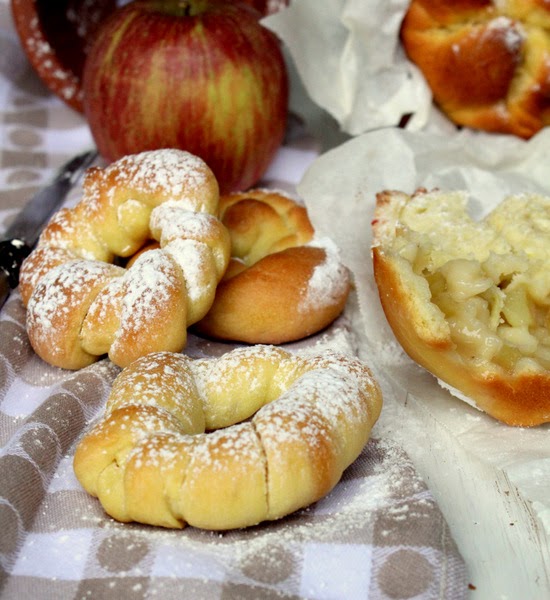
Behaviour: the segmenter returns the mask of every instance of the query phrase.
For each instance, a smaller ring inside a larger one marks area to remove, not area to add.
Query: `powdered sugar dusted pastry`
[[[220,218],[229,231],[232,243],[232,256],[229,268],[217,289],[215,300],[208,314],[195,326],[198,331],[214,338],[252,343],[278,344],[297,340],[322,330],[336,319],[343,310],[349,293],[350,281],[348,270],[341,262],[338,249],[330,239],[316,239],[305,207],[280,191],[256,189],[247,192],[230,194],[220,197]]]
[[[113,386],[104,417],[80,441],[74,457],[74,471],[85,490],[98,498],[108,514],[120,521],[132,521],[180,529],[187,524],[206,529],[221,530],[244,527],[279,518],[319,500],[335,486],[344,471],[360,454],[380,413],[382,400],[379,387],[362,361],[332,352],[316,355],[295,355],[277,347],[258,345],[234,350],[218,358],[192,360],[181,354],[162,352],[143,357],[122,371]]]
[[[475,221],[467,214],[467,193],[419,190],[411,196],[401,192],[386,191],[378,195],[373,229],[374,241],[373,249],[374,273],[384,311],[397,339],[412,358],[458,392],[458,398],[467,398],[479,409],[508,424],[529,426],[550,422],[550,198],[529,194],[508,197],[481,221]]]
[[[27,330],[33,349],[47,362],[63,368],[76,369],[86,366],[105,353],[119,366],[124,366],[146,353],[161,350],[178,351],[184,348],[188,326],[202,318],[213,302],[216,286],[228,266],[230,244],[228,233],[217,217],[219,194],[216,179],[206,164],[199,158],[180,150],[158,150],[125,157],[103,169],[96,167],[89,169],[84,179],[82,200],[73,208],[60,210],[45,228],[35,249],[22,265],[20,280],[21,295],[27,307]],[[117,257],[130,257],[150,239],[158,240],[159,248],[140,256],[128,269],[112,264]]]

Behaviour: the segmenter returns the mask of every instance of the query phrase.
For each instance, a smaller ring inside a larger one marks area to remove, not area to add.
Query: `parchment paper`
[[[454,440],[483,463],[503,473],[519,490],[530,514],[541,522],[545,535],[550,536],[550,425],[530,429],[507,427],[454,397],[401,351],[383,315],[372,273],[370,224],[373,214],[376,193],[385,189],[396,189],[411,193],[419,186],[469,190],[471,194],[471,211],[474,218],[485,214],[510,192],[537,191],[549,194],[548,159],[550,152],[550,131],[545,130],[527,142],[512,137],[462,131],[451,137],[430,133],[388,128],[359,136],[323,155],[309,168],[298,188],[317,230],[331,236],[341,248],[344,260],[354,274],[359,302],[358,329],[362,331],[362,348],[369,361],[392,386],[394,398],[404,402],[413,396],[430,415],[451,432]]]
[[[405,56],[398,35],[409,0],[293,0],[290,8],[264,21],[282,38],[308,97],[331,117],[342,133],[357,137],[324,154],[311,167],[298,187],[318,231],[335,239],[356,279],[358,303],[352,312],[354,327],[360,338],[360,353],[376,372],[385,389],[385,408],[378,426],[381,435],[397,438],[407,449],[442,507],[477,586],[472,593],[489,597],[547,597],[550,590],[550,428],[521,429],[504,426],[454,396],[404,354],[386,323],[372,275],[370,226],[376,192],[389,188],[412,192],[419,186],[470,190],[472,215],[484,215],[509,192],[534,191],[550,192],[548,166],[550,135],[544,131],[527,143],[511,137],[458,130],[432,103],[432,95],[421,73]],[[406,130],[394,128],[405,121]]]
[[[431,93],[420,71],[407,60],[399,41],[400,24],[409,4],[408,0],[293,0],[289,8],[265,19],[263,23],[278,34],[288,49],[305,88],[312,99],[334,117],[344,132],[356,135],[375,128],[399,124],[402,116],[412,114],[406,126],[413,130],[425,126],[434,116]]]

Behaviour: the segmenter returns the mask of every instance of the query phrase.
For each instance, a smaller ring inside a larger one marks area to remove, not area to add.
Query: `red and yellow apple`
[[[103,23],[88,53],[83,75],[84,111],[98,149],[105,159],[112,161],[124,155],[146,150],[171,147],[184,149],[203,158],[215,173],[222,192],[248,189],[261,178],[283,140],[288,108],[288,77],[279,39],[259,22],[261,14],[243,3],[219,0],[135,0],[114,11]]]

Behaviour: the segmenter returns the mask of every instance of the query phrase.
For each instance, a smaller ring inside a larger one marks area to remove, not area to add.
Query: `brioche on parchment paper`
[[[418,66],[432,91],[435,102],[450,119],[457,124],[488,131],[513,134],[523,138],[529,138],[550,122],[550,4],[544,0],[412,0],[402,23],[401,37],[405,51],[412,62]]]
[[[397,339],[409,356],[479,409],[509,425],[532,426],[550,421],[550,199],[533,193],[507,197],[481,220],[473,220],[468,213],[468,196],[466,192],[419,189],[412,195],[397,191],[385,191],[378,194],[375,215],[372,225],[374,274],[384,312]]]

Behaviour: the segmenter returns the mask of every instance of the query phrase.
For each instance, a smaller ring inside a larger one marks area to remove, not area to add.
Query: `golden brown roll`
[[[434,100],[448,117],[457,124],[488,131],[514,134],[526,139],[550,123],[550,5],[544,0],[412,0],[402,24],[401,35],[406,54],[422,71],[433,93]]]
[[[220,218],[229,231],[231,239],[231,261],[225,276],[218,286],[214,302],[208,313],[195,327],[200,333],[219,339],[253,343],[278,344],[298,340],[320,331],[334,321],[343,311],[350,289],[349,273],[340,260],[338,249],[329,239],[315,239],[313,227],[310,222],[305,207],[282,192],[271,190],[256,189],[251,191],[221,196],[220,201]]]
[[[395,335],[409,356],[479,409],[510,425],[529,426],[550,422],[550,198],[529,194],[508,197],[481,221],[474,221],[467,212],[467,193],[419,190],[411,196],[403,192],[387,191],[378,195],[373,228],[373,250],[374,274],[384,312]]]

